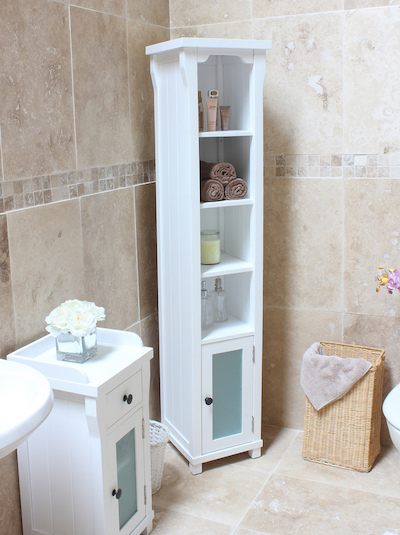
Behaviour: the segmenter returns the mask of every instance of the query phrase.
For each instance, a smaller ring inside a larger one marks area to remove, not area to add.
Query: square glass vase
[[[96,329],[91,333],[84,336],[78,337],[71,334],[61,334],[56,337],[56,350],[57,360],[61,360],[71,362],[82,363],[93,357],[97,354],[97,332]]]

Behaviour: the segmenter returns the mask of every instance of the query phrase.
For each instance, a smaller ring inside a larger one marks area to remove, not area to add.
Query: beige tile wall
[[[169,39],[169,8],[167,0],[95,0],[64,1],[42,0],[5,0],[2,4],[0,22],[1,73],[0,86],[0,357],[4,358],[9,352],[45,334],[44,318],[53,308],[68,298],[90,299],[105,307],[107,317],[101,326],[132,330],[142,336],[144,343],[153,347],[151,417],[159,419],[156,260],[153,94],[145,45]],[[0,535],[21,535],[21,528],[16,455],[12,454],[0,461]]]
[[[29,3],[29,10],[23,0],[5,0],[2,4],[2,14],[0,22],[0,47],[2,51],[2,75],[0,79],[0,91],[2,96],[0,104],[0,112],[2,127],[2,165],[5,178],[29,177],[51,172],[55,169],[69,169],[75,167],[75,138],[74,127],[68,7],[60,3],[35,0]]]
[[[73,52],[73,71],[77,158],[77,167],[82,168],[130,161],[132,146],[130,131],[130,117],[125,111],[129,109],[128,60],[126,22],[124,18],[86,10],[80,8],[70,7],[71,27],[71,44]]]
[[[375,291],[377,268],[382,263],[390,267],[400,265],[398,202],[400,178],[399,37],[400,2],[388,0],[252,0],[248,16],[249,3],[236,0],[227,6],[223,3],[171,0],[171,37],[190,36],[272,39],[274,49],[267,53],[267,67],[264,88],[264,163],[265,206],[264,277],[264,344],[263,419],[272,425],[302,428],[304,395],[298,383],[302,356],[312,342],[323,339],[387,348],[384,394],[400,381],[399,349],[400,345],[400,296]],[[383,432],[383,440],[388,441],[386,427]]]
[[[298,382],[302,354],[315,339],[327,339],[387,348],[385,393],[400,380],[398,295],[375,294],[375,274],[378,264],[399,265],[397,207],[400,154],[398,57],[400,9],[398,0],[236,0],[215,2],[211,0],[31,0],[3,0],[0,21],[1,74],[0,79],[0,356],[44,333],[43,316],[59,302],[70,297],[89,297],[106,306],[106,325],[136,331],[157,351],[154,155],[151,81],[144,45],[182,36],[273,39],[273,50],[267,54],[267,73],[264,86],[265,152],[265,265],[263,418],[270,424],[301,428],[303,395]],[[21,535],[15,454],[0,461],[0,535]],[[152,362],[152,415],[158,415],[158,357]],[[117,311],[121,294],[129,296]]]

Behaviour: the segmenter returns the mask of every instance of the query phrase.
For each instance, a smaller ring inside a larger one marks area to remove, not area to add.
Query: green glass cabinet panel
[[[213,396],[213,440],[237,434],[242,432],[242,388],[243,380],[242,376],[243,358],[243,349],[230,351],[221,353],[213,354],[212,358]]]
[[[135,440],[135,429],[134,428],[118,441],[116,445],[118,484],[118,488],[122,491],[121,496],[118,501],[119,511],[119,527],[122,528],[137,511],[137,492],[136,469]]]

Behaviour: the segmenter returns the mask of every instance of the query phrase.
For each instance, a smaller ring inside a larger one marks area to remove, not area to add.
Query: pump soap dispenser
[[[206,288],[206,281],[202,281],[201,290],[201,325],[202,329],[208,329],[212,327],[214,322],[213,317],[213,307],[211,298],[208,296],[208,292]]]
[[[220,278],[215,278],[215,290],[213,293],[213,314],[215,322],[220,323],[228,320],[227,305],[227,293],[222,289],[221,280]]]

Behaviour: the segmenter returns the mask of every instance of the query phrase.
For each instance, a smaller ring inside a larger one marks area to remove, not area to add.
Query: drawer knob
[[[132,394],[129,394],[127,397],[126,393],[123,398],[123,401],[127,402],[127,404],[131,404],[133,400],[133,398]]]
[[[206,405],[211,405],[213,403],[213,399],[209,397],[206,397],[205,400]]]
[[[113,497],[114,495],[116,499],[119,500],[122,494],[122,490],[120,488],[117,490],[113,489],[112,494]]]

